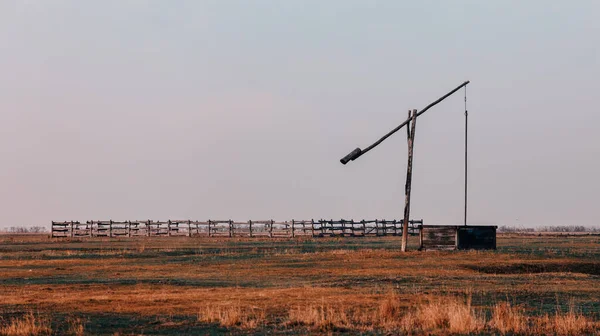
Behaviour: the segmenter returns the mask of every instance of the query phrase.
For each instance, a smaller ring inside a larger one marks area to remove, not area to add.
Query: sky
[[[469,124],[469,223],[520,226],[599,225],[600,117],[596,99],[600,91],[600,1],[354,1],[350,0],[162,1],[122,0],[90,1],[66,0],[48,1],[0,0],[0,227],[49,225],[52,220],[231,219],[238,220],[343,218],[347,219],[402,218],[407,157],[406,133],[403,129],[371,152],[344,166],[338,160],[356,147],[366,147],[406,119],[408,109],[420,109],[468,79]],[[462,90],[418,118],[416,129],[411,217],[434,225],[463,223],[464,94]]]

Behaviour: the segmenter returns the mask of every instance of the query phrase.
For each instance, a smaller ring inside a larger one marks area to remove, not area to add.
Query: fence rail
[[[84,222],[74,221],[52,222],[51,231],[51,237],[65,237],[69,238],[84,237],[126,237],[145,236],[149,237],[162,236],[217,237],[258,237],[281,238],[293,238],[299,236],[321,237],[328,236],[393,236],[402,234],[402,220],[324,220],[295,220],[280,222],[272,220],[251,220],[244,222],[239,222],[231,220],[213,220],[203,221],[181,220],[155,221],[151,220],[121,221],[88,221]],[[419,227],[423,224],[422,220],[409,220],[409,235],[419,235]]]

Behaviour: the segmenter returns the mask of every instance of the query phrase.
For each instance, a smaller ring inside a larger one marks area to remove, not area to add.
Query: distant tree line
[[[590,227],[574,225],[556,226],[542,226],[534,228],[528,227],[507,226],[503,225],[498,227],[498,232],[504,232],[508,233],[515,232],[553,232],[568,233],[591,232],[600,232],[600,227]]]
[[[3,230],[4,232],[13,233],[44,233],[48,231],[47,227],[41,226],[32,226],[28,227],[22,226],[12,226]]]

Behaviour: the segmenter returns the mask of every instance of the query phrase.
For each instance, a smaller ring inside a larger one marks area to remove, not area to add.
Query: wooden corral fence
[[[146,236],[150,237],[161,236],[216,237],[251,237],[292,238],[299,236],[321,237],[328,236],[379,236],[402,235],[402,220],[363,220],[359,221],[343,220],[294,220],[282,222],[277,222],[273,220],[251,220],[244,222],[239,222],[231,220],[213,220],[203,221],[181,220],[155,221],[149,220],[139,221],[88,221],[84,223],[77,221],[52,222],[51,237],[125,237]],[[423,220],[410,220],[409,225],[409,234],[414,235],[419,234],[419,227],[423,225]]]
[[[483,225],[456,226],[440,225],[425,225],[421,224],[418,229],[420,241],[420,250],[445,250],[468,249],[496,249],[496,234],[497,226]]]

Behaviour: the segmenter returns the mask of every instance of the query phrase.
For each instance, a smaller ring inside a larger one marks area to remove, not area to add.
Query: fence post
[[[292,238],[295,238],[295,222],[293,218],[291,222]]]
[[[112,226],[113,222],[111,219],[109,222],[109,237],[112,237]]]
[[[233,237],[233,229],[232,220],[229,220],[229,237]]]
[[[420,246],[419,250],[422,250],[423,248],[423,240],[424,236],[423,229],[423,224],[422,224],[420,225],[419,226],[419,234]]]
[[[315,225],[314,219],[311,219],[311,236],[314,237],[314,223]]]
[[[192,236],[191,231],[191,220],[188,220],[188,237],[191,237]]]
[[[131,237],[131,222],[129,219],[127,222],[127,233],[128,237]]]
[[[208,223],[208,236],[211,237],[212,237],[211,225],[211,221],[209,218]]]
[[[252,226],[252,220],[250,220],[248,221],[249,227],[249,236],[252,237],[253,237]]]
[[[269,237],[272,238],[273,236],[273,225],[274,221],[272,220],[270,220],[269,233]]]

